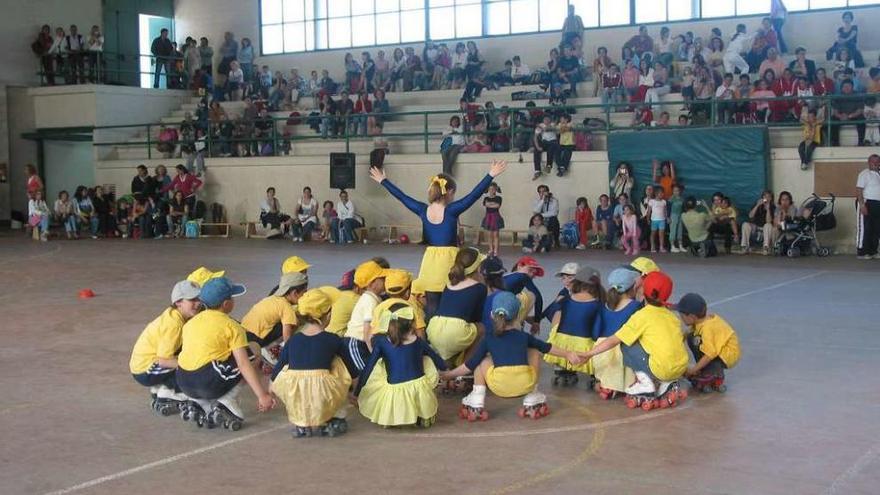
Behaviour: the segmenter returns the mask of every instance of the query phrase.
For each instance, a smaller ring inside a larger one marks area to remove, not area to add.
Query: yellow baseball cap
[[[291,256],[286,259],[283,263],[281,268],[282,274],[286,274],[296,272],[302,272],[308,269],[311,265],[306,262],[305,260],[298,256]]]
[[[415,279],[411,282],[411,286],[410,293],[416,295],[424,295],[426,291],[425,283],[420,279]]]
[[[331,286],[323,286],[316,289],[322,292],[330,299],[331,303],[335,303],[339,298],[342,291],[341,291],[335,287]]]
[[[630,262],[630,267],[636,270],[644,276],[650,273],[659,272],[660,268],[654,261],[649,258],[645,257],[639,257]]]
[[[321,289],[311,289],[301,296],[297,304],[297,312],[302,315],[311,317],[317,319],[323,318],[330,310],[332,305],[331,299]]]
[[[198,268],[189,274],[186,279],[196,284],[200,287],[204,285],[209,280],[225,276],[225,272],[224,270],[213,272],[203,266]]]
[[[409,289],[412,283],[412,276],[407,270],[393,269],[386,270],[385,283],[386,292],[391,295],[402,293]]]
[[[367,286],[376,279],[385,277],[387,271],[374,261],[370,260],[358,266],[355,271],[354,280],[355,285],[361,288],[363,288]]]

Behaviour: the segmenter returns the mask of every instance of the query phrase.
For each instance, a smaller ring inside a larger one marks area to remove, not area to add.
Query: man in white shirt
[[[381,301],[381,297],[385,290],[385,282],[386,270],[374,261],[370,260],[358,266],[355,271],[354,278],[354,283],[357,289],[361,294],[353,309],[347,326],[344,340],[348,350],[349,369],[363,370],[369,358],[371,347],[371,329],[372,315],[375,308]]]
[[[83,37],[78,33],[78,29],[76,25],[71,25],[69,29],[69,33],[66,38],[66,50],[68,54],[69,67],[71,80],[74,84],[78,82],[85,83],[84,62],[84,52],[86,48]]]
[[[531,71],[528,65],[524,64],[521,60],[520,56],[517,55],[512,58],[513,64],[511,75],[514,84],[527,84],[531,78]]]
[[[857,208],[859,214],[857,228],[857,253],[859,259],[880,259],[880,252],[878,252],[878,241],[880,237],[880,155],[872,154],[868,159],[868,168],[859,173],[857,180]]]
[[[349,199],[347,191],[341,190],[339,194],[339,200],[336,204],[337,217],[331,223],[331,237],[334,243],[341,244],[345,243],[349,244],[355,241],[354,229],[359,228],[361,225],[356,216],[354,203]]]
[[[560,245],[559,240],[560,230],[560,226],[558,218],[559,210],[559,202],[551,193],[548,186],[541,184],[537,189],[538,196],[533,203],[533,213],[540,214],[543,216],[545,226],[550,233],[555,248],[559,249]]]

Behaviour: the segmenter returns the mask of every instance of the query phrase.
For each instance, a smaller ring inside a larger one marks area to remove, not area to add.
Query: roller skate
[[[471,393],[464,397],[459,412],[460,419],[465,419],[472,423],[477,420],[486,421],[490,418],[488,412],[484,409],[486,389],[486,385],[475,385]]]
[[[447,380],[441,383],[441,392],[446,395],[461,394],[468,393],[473,387],[473,375],[458,377],[452,380]]]
[[[723,394],[728,389],[724,383],[725,378],[723,374],[717,375],[706,374],[702,375],[699,375],[690,379],[690,382],[695,391],[708,393],[709,392],[716,391]]]
[[[310,427],[295,426],[291,429],[291,433],[294,438],[303,438],[312,437],[314,433],[312,428]]]
[[[206,426],[210,428],[213,427],[209,420],[207,411],[212,411],[212,404],[210,401],[202,399],[190,399],[185,403],[181,409],[181,419],[188,422],[193,420],[199,428]]]
[[[650,376],[643,372],[635,371],[636,381],[626,389],[626,397],[625,402],[627,407],[631,409],[639,407],[645,411],[660,407],[659,402],[656,397],[656,388]]]
[[[518,410],[518,416],[522,418],[528,417],[536,420],[549,414],[549,408],[546,402],[546,395],[536,390],[526,395],[523,400],[523,404]]]
[[[334,437],[339,436],[347,432],[348,426],[346,419],[342,418],[333,418],[320,428],[320,432],[322,436]]]
[[[603,400],[610,400],[616,398],[621,394],[615,390],[602,387],[600,382],[596,381],[595,380],[593,388],[599,397]]]
[[[241,429],[243,422],[243,415],[237,397],[241,388],[240,384],[234,387],[215,402],[209,414],[209,427],[222,427],[233,431],[237,431]]]
[[[416,424],[417,427],[426,429],[431,427],[436,421],[436,416],[429,418],[418,418]]]
[[[579,379],[576,372],[574,371],[557,368],[554,371],[554,377],[552,383],[555,387],[556,386],[560,385],[564,387],[574,386],[578,384]]]
[[[177,413],[181,411],[188,398],[183,394],[175,392],[172,388],[163,385],[156,388],[156,392],[151,402],[151,406],[154,412],[166,417]]]
[[[271,376],[281,352],[281,343],[275,343],[261,349],[262,369],[263,374],[267,376]]]
[[[674,407],[679,403],[684,401],[687,397],[687,391],[682,388],[679,380],[668,382],[660,382],[657,397],[657,406],[661,408]]]

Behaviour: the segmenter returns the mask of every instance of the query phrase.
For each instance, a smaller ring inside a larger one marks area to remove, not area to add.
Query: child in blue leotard
[[[422,223],[423,239],[428,246],[423,257],[418,278],[424,284],[427,302],[425,310],[427,319],[432,317],[439,303],[440,295],[447,283],[447,275],[454,262],[458,249],[458,217],[472,206],[487,189],[495,178],[506,170],[507,162],[497,160],[492,162],[489,172],[469,194],[455,202],[456,184],[453,178],[445,173],[432,177],[428,190],[428,204],[416,200],[404,193],[387,179],[384,169],[370,168],[371,178],[383,186],[408,209],[417,215]]]
[[[362,373],[355,394],[361,414],[373,422],[383,426],[417,425],[427,427],[432,426],[439,406],[434,390],[438,382],[438,370],[447,370],[445,362],[425,341],[416,337],[413,326],[414,314],[412,307],[404,303],[397,303],[388,309],[388,333],[375,335],[372,340],[372,353],[369,361]]]
[[[549,354],[576,362],[579,358],[575,353],[538,339],[517,327],[515,321],[520,308],[519,300],[510,292],[498,292],[493,299],[491,310],[493,328],[481,342],[473,356],[466,362],[452,371],[443,374],[443,378],[449,380],[474,372],[474,390],[462,400],[462,416],[472,420],[477,418],[488,419],[488,414],[483,410],[487,388],[497,396],[506,398],[524,396],[521,416],[529,415],[535,417],[546,415],[546,396],[537,390],[541,354]]]
[[[600,330],[594,337],[597,345],[615,334],[642,305],[636,299],[636,283],[641,277],[640,273],[629,268],[621,267],[612,271],[608,276],[608,288],[606,294],[605,303],[602,307]],[[607,400],[625,392],[626,387],[630,385],[635,379],[632,370],[624,366],[622,353],[618,347],[596,356],[591,360],[596,381],[596,390],[600,397]]]
[[[540,322],[543,311],[543,300],[540,292],[533,282],[533,278],[544,276],[544,269],[536,259],[530,256],[523,256],[515,264],[512,272],[504,276],[504,289],[516,295],[520,302],[520,311],[515,323],[521,328],[525,322],[530,323],[530,332],[535,335],[540,329]],[[534,309],[534,316],[528,318],[527,314]]]
[[[577,352],[586,352],[594,346],[594,337],[601,320],[600,316],[604,293],[598,271],[588,266],[581,266],[571,284],[569,298],[561,302],[560,309],[553,318],[553,323],[548,341],[565,350]],[[594,374],[590,363],[574,365],[564,360],[549,355],[544,358],[546,362],[557,367],[555,384],[560,378],[565,386],[577,382],[576,373]]]

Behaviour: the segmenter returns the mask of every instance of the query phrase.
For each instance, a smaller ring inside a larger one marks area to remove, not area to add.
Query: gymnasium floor
[[[198,265],[227,269],[230,277],[250,287],[233,314],[238,318],[274,284],[283,257],[296,253],[312,262],[311,285],[336,284],[342,271],[373,255],[385,255],[394,265],[416,270],[422,252],[418,246],[334,246],[250,240],[30,242],[19,235],[0,233],[0,339],[0,494],[123,493],[428,493],[877,494],[880,481],[880,386],[877,369],[880,340],[876,300],[880,290],[880,261],[860,262],[853,257],[786,259],[731,257],[700,261],[681,254],[655,258],[676,281],[676,295],[697,290],[738,330],[744,352],[740,365],[729,373],[727,394],[694,396],[679,408],[648,412],[628,410],[620,401],[603,402],[583,389],[553,389],[545,372],[540,385],[549,396],[552,415],[537,422],[516,417],[517,400],[488,399],[491,421],[471,424],[456,419],[459,397],[442,397],[438,423],[429,430],[382,430],[351,412],[349,433],[341,438],[291,439],[283,409],[257,415],[252,393],[243,393],[248,418],[242,431],[202,430],[175,417],[161,418],[149,411],[147,391],[132,380],[127,367],[131,347],[141,329],[164,308],[172,284]],[[620,253],[556,252],[541,258],[550,273],[567,260],[587,261],[604,274],[625,259]],[[557,282],[549,276],[538,283],[546,297],[556,293]],[[76,299],[81,288],[92,288],[98,296],[90,300]],[[508,265],[519,255],[511,249],[502,256]]]

